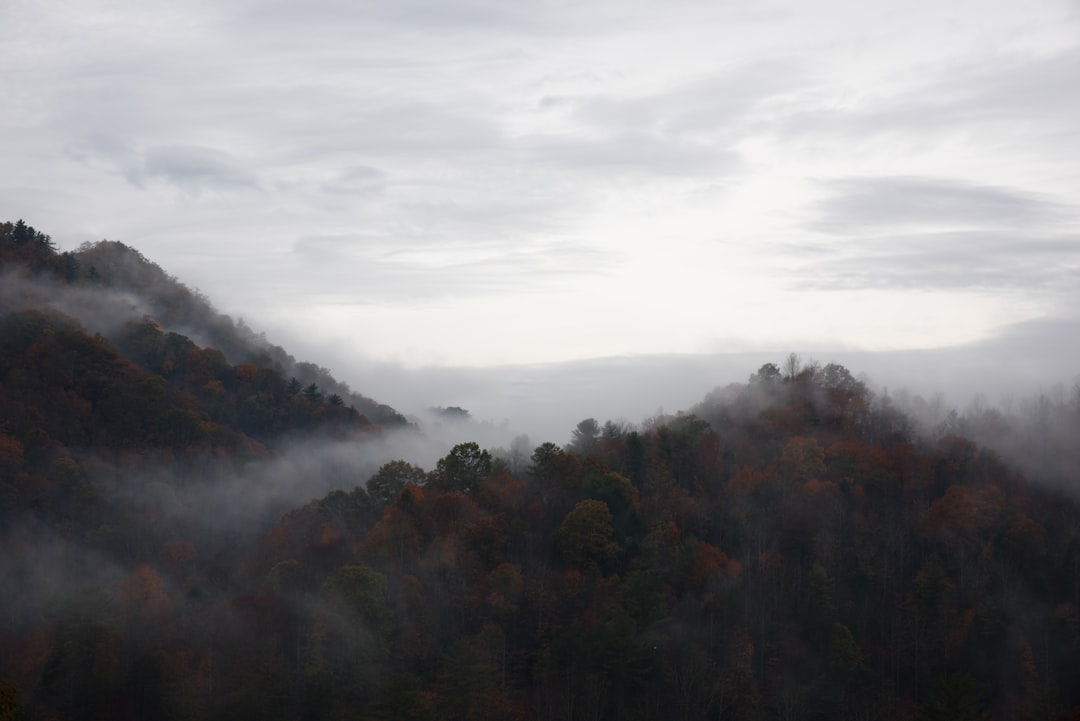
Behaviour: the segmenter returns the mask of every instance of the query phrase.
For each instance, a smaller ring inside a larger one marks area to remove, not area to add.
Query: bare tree
[[[790,352],[784,360],[783,367],[786,380],[793,382],[801,369],[801,357],[796,352]]]

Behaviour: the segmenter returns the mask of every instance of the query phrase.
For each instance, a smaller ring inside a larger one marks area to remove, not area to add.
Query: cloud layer
[[[1013,323],[1059,314],[1073,302],[1080,259],[1080,99],[1080,12],[1067,0],[1027,4],[958,0],[916,7],[893,0],[759,3],[750,8],[703,2],[498,3],[481,1],[176,3],[98,0],[78,5],[14,1],[2,9],[0,150],[10,170],[0,182],[0,217],[27,219],[67,248],[105,237],[129,243],[232,313],[284,336],[378,361],[480,365],[555,361],[632,354],[784,349],[808,340],[839,347],[914,348],[970,341]]]

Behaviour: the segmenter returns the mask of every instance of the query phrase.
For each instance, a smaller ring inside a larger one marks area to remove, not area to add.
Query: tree
[[[801,362],[801,358],[797,353],[791,352],[785,358],[783,363],[784,379],[788,381],[794,381],[796,377],[799,373],[802,367]]]
[[[159,719],[163,721],[187,721],[198,717],[198,694],[196,678],[181,660],[160,649],[135,661],[128,675],[127,686],[137,717]]]
[[[595,448],[600,432],[600,427],[595,418],[587,418],[578,423],[572,434],[568,449],[580,456],[589,456]]]
[[[119,583],[117,590],[117,598],[121,603],[133,616],[157,626],[162,625],[171,612],[172,602],[164,589],[164,582],[152,568],[145,564],[140,564],[133,571],[130,577]]]
[[[620,549],[613,539],[614,534],[613,517],[606,503],[592,498],[578,502],[564,520],[555,534],[556,549],[564,560],[578,567],[597,570],[616,556]]]
[[[432,413],[442,419],[452,422],[463,422],[471,420],[471,415],[468,410],[457,406],[451,406],[449,407],[436,407],[429,409]]]
[[[863,663],[860,649],[848,627],[840,622],[833,622],[831,629],[829,648],[829,667],[835,672],[842,672],[862,669]]]
[[[829,363],[822,368],[818,376],[820,384],[826,388],[840,391],[849,396],[865,395],[867,391],[865,384],[854,377],[847,368],[839,364]]]
[[[491,472],[493,460],[489,452],[480,448],[474,441],[455,445],[448,455],[439,460],[431,477],[432,485],[443,490],[454,490],[467,493],[478,486]]]
[[[386,577],[366,566],[351,564],[340,567],[328,575],[321,589],[321,602],[311,634],[309,665],[308,672],[313,677],[324,676],[326,685],[324,693],[341,696],[340,704],[366,703],[370,698],[370,693],[384,668],[383,664],[392,627]]]
[[[990,713],[985,710],[972,678],[964,675],[953,675],[941,681],[936,687],[931,697],[918,708],[915,721],[983,721],[991,718]]]
[[[827,570],[819,563],[814,563],[809,572],[809,599],[807,619],[807,631],[811,640],[819,651],[824,651],[828,644],[836,615],[836,607],[833,596],[833,581],[829,576]]]
[[[18,689],[14,686],[0,680],[0,721],[16,721],[21,718],[22,710],[22,705],[20,701]]]
[[[387,584],[384,576],[366,566],[356,565],[345,565],[332,572],[326,579],[321,590],[324,597],[342,604],[345,608],[354,613],[368,631],[379,637],[389,630],[390,612],[387,600]]]
[[[824,461],[824,450],[815,438],[807,437],[797,437],[790,439],[785,445],[781,453],[779,465],[784,477],[794,483],[803,483],[812,479],[818,479],[822,477],[826,469]]]
[[[66,252],[61,255],[61,268],[64,279],[68,284],[74,283],[79,279],[80,273],[80,265],[78,260],[74,253]]]
[[[780,368],[775,363],[767,363],[762,365],[756,373],[750,376],[749,381],[753,384],[773,384],[781,380],[782,376]]]
[[[535,448],[531,456],[531,463],[528,468],[529,475],[538,481],[543,482],[549,480],[551,467],[555,459],[563,451],[559,446],[551,442],[546,442]]]
[[[422,469],[403,460],[395,460],[384,464],[378,470],[366,483],[367,492],[372,501],[379,504],[384,504],[393,500],[408,482],[421,486],[426,479],[427,475]]]
[[[33,236],[34,232],[33,228],[28,226],[21,218],[16,223],[13,230],[12,237],[16,245],[19,246],[26,244]]]
[[[511,474],[516,477],[521,477],[522,473],[526,470],[526,463],[529,458],[530,441],[527,435],[521,434],[512,439],[506,459]]]

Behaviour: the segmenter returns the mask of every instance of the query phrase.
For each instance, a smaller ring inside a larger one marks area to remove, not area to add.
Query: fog
[[[657,417],[691,409],[715,389],[743,382],[765,363],[782,364],[788,353],[797,352],[803,364],[841,363],[864,382],[880,404],[885,398],[912,417],[912,430],[923,440],[957,432],[993,449],[1033,480],[1080,495],[1076,472],[1080,459],[1075,440],[1080,429],[1080,320],[1062,316],[1008,327],[993,337],[962,346],[918,351],[876,352],[797,347],[750,353],[613,357],[557,363],[476,368],[450,367],[415,368],[346,355],[338,348],[319,347],[287,331],[270,340],[243,324],[225,324],[246,341],[315,374],[324,389],[350,387],[405,414],[411,424],[334,440],[299,434],[276,440],[269,458],[241,463],[222,461],[150,465],[118,473],[107,467],[86,467],[87,480],[120,508],[132,508],[132,518],[157,518],[154,529],[135,530],[159,544],[174,538],[194,541],[200,558],[228,557],[233,564],[286,514],[336,491],[362,487],[383,463],[400,458],[428,471],[457,444],[471,440],[503,457],[515,456],[518,473],[529,450],[548,440],[564,446],[581,419],[613,420],[641,428]],[[21,589],[1,600],[8,630],[35,623],[35,615],[71,601],[72,588],[108,595],[131,573],[135,561],[120,548],[112,555],[80,547],[47,528],[23,525],[5,530],[1,537],[0,586]],[[78,319],[90,333],[120,333],[124,324],[154,310],[153,303],[130,291],[42,284],[8,275],[0,287],[0,311],[48,304]],[[226,321],[208,305],[201,321],[189,317],[174,329],[199,338],[200,323]],[[319,363],[299,363],[272,342]],[[447,408],[467,409],[468,414],[439,412]]]
[[[176,468],[161,468],[123,487],[143,501],[157,493],[179,521],[208,524],[207,533],[254,524],[265,527],[286,511],[338,488],[360,487],[383,463],[400,458],[428,470],[457,443],[472,441],[493,451],[550,441],[564,446],[576,424],[587,417],[639,427],[656,417],[688,410],[717,388],[744,381],[764,363],[781,363],[788,353],[798,353],[803,364],[840,363],[863,381],[875,396],[888,398],[913,417],[915,430],[930,435],[946,428],[973,436],[1029,470],[1035,448],[1060,454],[1071,446],[1067,436],[1038,447],[1031,437],[1057,438],[1050,428],[1034,429],[1038,413],[1044,426],[1073,401],[1080,376],[1080,320],[1066,316],[1005,327],[995,336],[967,345],[917,351],[874,352],[797,347],[757,352],[611,357],[554,363],[487,367],[414,367],[349,355],[346,344],[330,347],[313,342],[297,329],[277,328],[271,337],[217,312],[204,296],[188,289],[137,254],[121,250],[109,257],[119,266],[110,286],[58,283],[7,275],[0,286],[0,310],[49,305],[77,319],[88,332],[117,337],[126,323],[150,314],[166,328],[208,345],[207,338],[219,339],[234,364],[262,353],[305,382],[316,382],[325,393],[338,392],[370,413],[376,403],[389,405],[411,421],[407,428],[386,428],[366,440],[332,441],[298,437],[275,442],[273,457],[239,470],[223,465],[210,471],[213,482],[192,483]],[[1042,462],[1041,474],[1060,478],[1070,470],[1067,459],[1058,463]],[[468,414],[439,414],[440,407],[466,409]],[[990,423],[985,413],[992,408],[1001,416]],[[299,363],[290,353],[317,361]]]
[[[764,363],[780,363],[789,352],[797,352],[804,363],[839,363],[861,378],[874,393],[896,397],[917,396],[944,409],[962,411],[974,403],[1007,409],[1023,397],[1068,393],[1080,377],[1080,319],[1061,317],[1008,326],[992,337],[967,345],[914,351],[868,351],[791,348],[749,353],[612,357],[547,364],[500,366],[485,368],[451,367],[414,368],[349,356],[336,348],[312,346],[299,337],[285,339],[287,347],[301,347],[306,355],[323,359],[349,384],[408,415],[415,415],[432,406],[460,406],[498,436],[525,434],[535,441],[566,442],[577,422],[585,418],[620,420],[637,424],[660,413],[673,413],[690,408],[714,388],[744,381]]]

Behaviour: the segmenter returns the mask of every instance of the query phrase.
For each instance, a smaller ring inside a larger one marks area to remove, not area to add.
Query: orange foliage
[[[742,565],[730,558],[716,547],[708,543],[700,542],[697,548],[697,553],[691,577],[691,583],[694,588],[700,589],[710,582],[716,580],[737,580],[742,574]]]
[[[244,383],[252,383],[257,379],[259,372],[259,368],[252,362],[237,365],[234,370],[236,376],[238,380]]]
[[[408,483],[400,492],[395,502],[398,507],[404,510],[411,510],[416,509],[423,505],[426,499],[425,493],[422,488],[412,483]]]
[[[346,536],[341,530],[331,526],[325,526],[323,527],[316,545],[324,549],[341,544],[346,540]]]
[[[20,469],[24,462],[24,450],[22,444],[15,439],[3,434],[0,438],[0,477],[7,475],[12,475]]]
[[[744,466],[735,472],[729,481],[727,487],[727,493],[736,496],[744,496],[752,494],[758,487],[766,483],[770,480],[770,474],[764,471],[748,466]]]
[[[148,565],[140,564],[133,571],[130,577],[120,583],[117,590],[117,599],[140,619],[156,624],[162,623],[171,612],[172,602],[164,589],[164,583],[158,574]]]
[[[932,503],[929,512],[929,524],[935,533],[946,538],[958,538],[968,543],[973,542],[976,528],[977,505],[966,487],[954,485],[949,487],[945,494]]]
[[[284,547],[288,540],[288,531],[283,527],[279,525],[272,528],[264,534],[259,540],[260,553],[270,556],[274,556]]]
[[[196,559],[198,555],[196,547],[191,541],[172,541],[164,544],[161,553],[162,559],[171,564],[182,564]]]
[[[585,589],[585,577],[582,572],[571,567],[564,572],[563,577],[564,595],[569,598],[575,598],[581,595]]]
[[[223,396],[225,393],[225,388],[220,380],[214,379],[202,386],[202,392],[208,395],[217,396]]]

